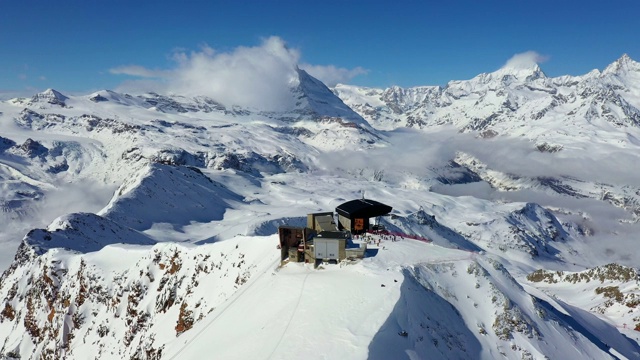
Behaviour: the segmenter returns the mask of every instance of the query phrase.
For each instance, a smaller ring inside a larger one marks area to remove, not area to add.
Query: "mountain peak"
[[[546,57],[534,51],[527,51],[527,52],[516,54],[509,59],[498,71],[493,73],[497,75],[509,75],[521,81],[529,81],[541,78],[545,78],[546,76],[539,67],[539,63],[546,60]]]
[[[538,64],[534,62],[530,63],[511,63],[509,62],[501,68],[492,74],[498,75],[502,77],[507,76],[512,76],[517,79],[521,81],[530,81],[535,80],[541,78],[546,78],[546,74],[542,71]]]
[[[68,97],[57,91],[50,88],[42,92],[36,94],[32,97],[31,102],[44,102],[55,105],[59,105],[63,107],[66,107],[65,101],[69,99]]]
[[[58,91],[54,89],[50,88],[49,88],[39,94],[45,96],[52,97],[56,98],[60,100],[65,100],[69,98]]]
[[[507,85],[513,82],[528,82],[543,78],[546,78],[546,74],[541,70],[537,63],[513,63],[509,62],[496,71],[489,73],[483,73],[475,77],[470,81],[474,82],[478,82],[485,85],[491,83],[497,82]]]
[[[298,78],[298,85],[292,90],[298,93],[298,102],[297,107],[300,109],[305,107],[320,116],[337,117],[359,124],[366,124],[366,121],[349,107],[327,87],[324,83],[310,75],[304,70],[297,68]]]
[[[508,61],[501,69],[523,70],[540,70],[539,64],[537,62],[533,61],[522,61],[518,62],[512,61]]]
[[[602,74],[617,74],[626,73],[632,71],[640,72],[640,63],[632,59],[629,55],[625,53],[618,59],[606,67]]]

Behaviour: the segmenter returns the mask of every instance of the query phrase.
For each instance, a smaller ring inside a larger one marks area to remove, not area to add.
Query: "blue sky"
[[[74,0],[58,1],[0,0],[0,91],[31,91],[50,87],[69,92],[88,92],[99,89],[116,88],[132,74],[115,74],[110,70],[133,65],[155,70],[174,69],[176,48],[183,52],[200,51],[206,45],[219,53],[232,52],[237,46],[258,47],[266,37],[277,36],[300,53],[300,62],[313,65],[332,65],[347,71],[360,68],[367,71],[354,71],[344,79],[353,84],[380,87],[392,86],[443,85],[449,80],[470,78],[480,73],[498,70],[513,54],[534,51],[548,58],[540,67],[550,76],[583,74],[595,68],[602,69],[625,53],[640,61],[640,2],[634,0],[609,2],[556,0],[520,1],[381,1],[331,0],[308,2],[283,0],[277,1],[84,1]]]

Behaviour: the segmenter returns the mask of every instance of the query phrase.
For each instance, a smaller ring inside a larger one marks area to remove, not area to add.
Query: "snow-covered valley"
[[[51,89],[30,97],[0,102],[0,244],[3,248],[0,260],[0,358],[88,359],[250,359],[346,358],[353,359],[495,359],[640,358],[640,296],[637,243],[640,230],[640,176],[633,166],[640,163],[640,65],[625,55],[604,70],[577,77],[547,78],[540,68],[503,69],[442,87],[372,89],[340,85],[331,90],[302,70],[290,85],[291,107],[275,111],[224,104],[207,97],[148,93],[135,96],[106,90],[73,97]],[[429,239],[425,242],[408,238],[371,245],[364,259],[320,266],[292,262],[280,267],[277,230],[280,225],[306,226],[306,213],[331,211],[344,202],[366,196],[394,207],[381,222],[391,231]]]

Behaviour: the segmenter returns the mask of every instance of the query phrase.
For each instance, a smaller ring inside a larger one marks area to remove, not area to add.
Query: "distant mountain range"
[[[523,138],[532,142],[531,148],[543,153],[555,153],[567,149],[615,155],[619,152],[636,152],[640,144],[640,64],[625,54],[602,71],[594,70],[582,76],[547,77],[538,65],[521,68],[505,67],[491,73],[484,73],[466,81],[451,81],[445,86],[376,89],[345,85],[337,85],[333,92],[377,129],[391,130],[406,127],[422,129],[427,132],[449,124],[462,133],[472,133],[481,138]],[[511,174],[489,167],[480,160],[461,150],[453,162],[453,166],[461,165],[496,188],[510,190],[536,188],[576,197],[589,197],[606,200],[640,217],[640,202],[638,183],[618,188],[604,181],[588,184],[595,179],[577,178],[569,174],[554,177]]]
[[[439,125],[452,124],[464,132],[477,131],[487,138],[498,135],[524,136],[537,141],[560,141],[567,136],[571,138],[577,136],[576,131],[587,131],[596,135],[601,132],[640,126],[640,98],[639,94],[640,64],[625,54],[602,71],[595,70],[581,76],[547,77],[538,65],[524,68],[505,67],[491,73],[483,73],[469,80],[451,81],[445,86],[428,86],[409,88],[392,87],[385,89],[365,88],[347,85],[337,85],[333,91],[348,105],[361,115],[376,128],[385,129],[408,127],[424,128]],[[545,130],[531,133],[532,127]]]

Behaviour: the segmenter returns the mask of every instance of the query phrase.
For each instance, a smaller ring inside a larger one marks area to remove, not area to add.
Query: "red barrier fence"
[[[382,235],[395,236],[398,238],[405,238],[431,243],[432,241],[426,238],[416,235],[402,233],[398,232],[394,232],[386,230],[378,230],[374,231],[369,231],[367,232],[376,235]]]

